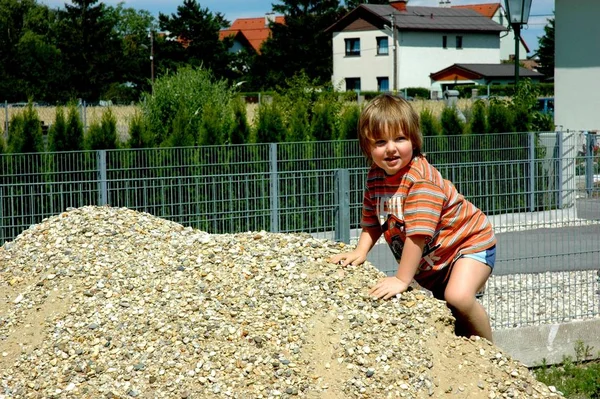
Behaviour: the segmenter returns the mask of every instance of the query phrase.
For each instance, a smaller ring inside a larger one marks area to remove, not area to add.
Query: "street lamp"
[[[515,37],[515,87],[517,86],[519,78],[519,57],[520,37],[521,25],[527,24],[530,12],[532,0],[505,0],[505,3],[509,22],[513,29]]]

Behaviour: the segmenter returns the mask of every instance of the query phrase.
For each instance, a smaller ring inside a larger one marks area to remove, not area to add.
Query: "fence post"
[[[536,181],[535,147],[535,132],[529,132],[529,162],[530,166],[529,181],[529,198],[530,212],[535,212],[535,199]]]
[[[349,171],[346,169],[337,169],[335,172],[335,191],[334,196],[336,208],[335,229],[335,241],[347,243],[350,244],[350,186]]]
[[[564,179],[563,178],[563,160],[565,155],[564,148],[563,135],[562,131],[557,131],[557,146],[558,152],[556,161],[557,175],[557,208],[562,210],[563,206],[563,189],[564,191],[563,183]]]
[[[270,174],[270,204],[271,212],[270,216],[271,232],[279,232],[279,220],[278,197],[279,192],[278,185],[278,177],[277,154],[277,143],[270,143],[269,146]]]
[[[5,119],[4,134],[4,138],[7,139],[8,137],[9,122],[9,118],[8,103],[6,99],[5,101],[4,107],[5,111]]]
[[[585,146],[586,150],[585,156],[586,164],[585,171],[586,181],[585,185],[588,196],[591,196],[592,192],[594,176],[593,154],[594,140],[593,135],[589,132],[583,132],[586,138],[586,142]]]
[[[106,154],[106,150],[98,150],[97,153],[98,175],[98,183],[99,205],[108,205],[107,180],[107,173]]]

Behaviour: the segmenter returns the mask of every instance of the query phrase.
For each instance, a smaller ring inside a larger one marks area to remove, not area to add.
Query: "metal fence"
[[[71,207],[107,204],[145,212],[211,233],[231,233],[248,231],[307,232],[319,237],[355,243],[358,237],[363,192],[367,167],[356,140],[343,141],[265,144],[211,147],[125,150],[29,154],[5,154],[0,156],[0,244],[13,239],[31,225]],[[497,264],[482,301],[490,314],[495,329],[600,316],[597,273],[600,268],[600,183],[595,181],[600,161],[594,136],[570,132],[544,133],[483,135],[425,138],[426,157],[469,199],[490,216],[498,237]],[[387,274],[395,272],[396,264],[384,243],[377,243],[368,259]]]

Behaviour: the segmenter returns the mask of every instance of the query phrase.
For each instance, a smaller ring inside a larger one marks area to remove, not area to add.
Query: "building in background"
[[[332,34],[333,68],[332,82],[338,90],[391,91],[409,87],[431,87],[430,75],[454,64],[500,64],[500,34],[505,33],[507,28],[471,9],[444,7],[433,7],[407,6],[407,0],[392,0],[389,5],[362,4],[326,30]]]
[[[514,32],[509,29],[508,17],[505,10],[499,2],[493,3],[476,4],[464,5],[451,5],[452,8],[459,9],[471,9],[499,24],[505,27],[507,31],[500,35],[500,59],[503,61],[510,60],[514,60],[515,52],[515,39]],[[527,59],[527,54],[531,51],[521,35],[520,40],[519,57],[522,61]],[[451,0],[440,0],[440,6],[449,6]]]
[[[235,20],[229,29],[220,30],[220,40],[233,35],[234,39],[233,44],[229,51],[236,53],[244,49],[247,49],[259,53],[263,42],[268,38],[271,33],[270,26],[271,22],[284,24],[286,19],[282,16],[277,16],[270,13],[263,17],[253,18],[241,18]]]

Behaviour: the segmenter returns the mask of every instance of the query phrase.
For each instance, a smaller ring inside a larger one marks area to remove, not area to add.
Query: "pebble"
[[[445,304],[418,290],[409,291],[388,301],[374,301],[368,294],[368,288],[384,275],[369,264],[343,269],[326,261],[332,254],[347,250],[344,245],[305,234],[278,234],[259,232],[225,235],[212,235],[130,209],[92,206],[68,210],[34,225],[0,249],[0,293],[14,293],[0,296],[0,354],[0,399],[37,397],[172,398],[311,398],[332,396],[337,398],[440,397],[446,392],[472,397],[560,397],[562,393],[535,380],[527,369],[485,340],[456,337],[452,331],[453,319]],[[38,341],[27,341],[24,333],[36,311],[42,314]],[[15,352],[12,342],[17,342],[21,349]],[[511,388],[529,386],[528,391]]]

